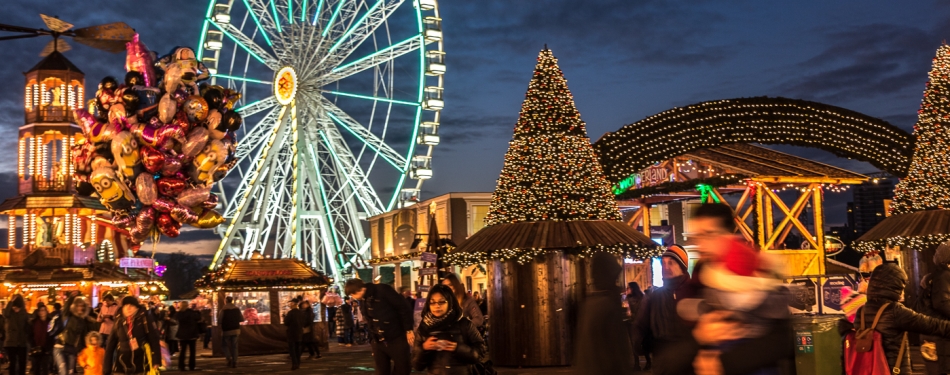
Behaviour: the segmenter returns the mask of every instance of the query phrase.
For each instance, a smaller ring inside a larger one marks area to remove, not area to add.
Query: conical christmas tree
[[[950,46],[944,45],[937,50],[918,114],[918,121],[914,128],[915,148],[908,174],[895,188],[895,196],[890,207],[891,215],[855,241],[855,249],[862,251],[882,250],[886,246],[900,246],[907,249],[920,250],[934,246],[950,239],[950,171],[950,133],[950,50]]]
[[[950,46],[943,45],[937,51],[925,90],[921,106],[918,112],[918,121],[914,128],[916,143],[911,166],[907,177],[901,180],[895,189],[895,196],[891,206],[891,214],[902,214],[935,209],[950,209],[950,132],[950,78]]]
[[[591,144],[564,77],[551,51],[546,48],[541,52],[521,110],[492,201],[486,224],[490,226],[498,224],[539,221],[620,220],[621,215]]]

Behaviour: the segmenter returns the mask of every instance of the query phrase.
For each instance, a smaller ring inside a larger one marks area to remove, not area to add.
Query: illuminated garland
[[[900,180],[895,189],[894,199],[891,205],[891,214],[896,215],[934,209],[950,209],[950,138],[947,133],[950,129],[950,77],[950,46],[944,45],[937,50],[918,114],[918,121],[913,128],[916,139],[916,147],[907,177]]]
[[[375,264],[392,262],[399,261],[404,261],[421,256],[424,251],[417,251],[415,252],[407,253],[405,254],[386,257],[374,258],[368,260],[368,264]]]
[[[513,260],[520,264],[525,264],[544,254],[551,252],[562,251],[566,254],[577,255],[582,258],[590,257],[596,252],[606,252],[620,256],[627,259],[643,260],[658,257],[662,254],[663,248],[659,246],[619,245],[612,246],[597,245],[593,246],[581,246],[565,249],[545,249],[541,248],[515,249],[500,249],[485,253],[449,252],[444,258],[447,263],[458,266],[465,267],[475,264],[485,263],[490,260],[508,261]]]
[[[498,182],[485,223],[489,225],[535,221],[620,220],[621,216],[615,199],[611,198],[610,185],[605,178],[586,133],[586,127],[577,110],[563,74],[550,50],[544,48],[539,55],[534,74],[530,82]]]
[[[839,156],[865,161],[896,176],[905,176],[913,149],[913,136],[885,121],[842,108],[814,102],[783,98],[755,97],[711,101],[670,109],[626,126],[601,138],[595,145],[608,180],[617,182],[654,164],[695,150],[735,143],[787,144],[799,146],[819,148]]]
[[[933,234],[933,235],[909,237],[895,237],[884,240],[854,242],[853,246],[855,250],[862,252],[879,251],[883,249],[887,246],[893,247],[898,246],[919,250],[935,246],[950,240],[950,234]]]

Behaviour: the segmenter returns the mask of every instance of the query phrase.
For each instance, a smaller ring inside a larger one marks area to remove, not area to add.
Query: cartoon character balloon
[[[139,152],[139,144],[133,135],[127,131],[121,131],[112,139],[111,150],[122,179],[130,179],[137,174],[137,170],[141,162]]]
[[[100,202],[107,208],[113,211],[119,211],[126,210],[132,207],[134,203],[134,197],[127,185],[118,179],[113,169],[106,167],[101,167],[94,170],[90,177],[90,182],[100,197]]]

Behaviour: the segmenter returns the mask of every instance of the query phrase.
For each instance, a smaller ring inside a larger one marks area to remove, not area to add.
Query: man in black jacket
[[[221,311],[219,320],[222,332],[222,344],[228,367],[237,368],[236,363],[238,356],[238,339],[241,329],[240,323],[245,320],[241,311],[233,303],[233,297],[229,296],[226,299],[226,303]]]
[[[303,328],[304,320],[302,312],[298,308],[298,301],[292,298],[288,303],[290,310],[285,314],[283,323],[287,330],[287,337],[292,365],[292,370],[299,370],[302,352]]]
[[[181,351],[179,355],[178,367],[180,371],[185,371],[185,362],[186,354],[191,355],[187,366],[191,370],[195,370],[196,364],[196,360],[195,356],[196,350],[196,341],[200,334],[199,324],[201,320],[201,316],[199,312],[189,307],[189,303],[185,300],[181,305],[183,309],[176,314],[179,324],[177,335]]]
[[[414,340],[412,311],[405,298],[398,294],[391,286],[384,284],[366,284],[358,279],[349,279],[344,286],[345,294],[360,301],[360,311],[368,324],[370,332],[375,364],[375,374],[380,375],[407,375],[411,372],[410,349]]]

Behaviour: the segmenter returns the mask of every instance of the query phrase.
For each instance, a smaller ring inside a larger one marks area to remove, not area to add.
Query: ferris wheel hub
[[[291,66],[286,66],[277,71],[274,80],[273,88],[275,97],[279,104],[284,105],[289,105],[294,99],[297,91],[298,81],[295,70]]]

